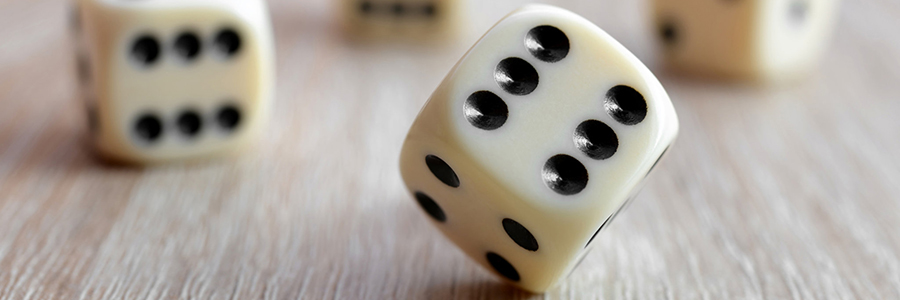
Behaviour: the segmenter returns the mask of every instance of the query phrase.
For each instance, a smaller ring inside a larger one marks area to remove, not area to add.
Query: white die
[[[461,25],[460,16],[463,1],[458,0],[341,0],[340,16],[347,33],[356,38],[366,40],[399,40],[432,41],[444,40],[459,33]]]
[[[79,72],[91,122],[93,144],[102,155],[113,160],[135,163],[151,163],[208,157],[237,151],[251,143],[260,133],[272,101],[272,87],[274,79],[273,46],[271,27],[265,2],[261,0],[185,0],[122,1],[102,0],[77,0],[74,12],[79,63]]]
[[[496,25],[462,58],[437,89],[412,126],[401,153],[401,174],[413,196],[447,236],[477,262],[527,291],[541,292],[551,287],[572,270],[597,232],[628,200],[677,135],[678,121],[672,104],[660,83],[642,63],[619,43],[592,23],[569,11],[545,5],[530,5],[512,13]]]
[[[811,71],[821,56],[832,30],[838,0],[653,0],[653,6],[658,38],[662,46],[665,63],[671,68],[707,76],[719,76],[774,81],[783,81],[797,78]]]

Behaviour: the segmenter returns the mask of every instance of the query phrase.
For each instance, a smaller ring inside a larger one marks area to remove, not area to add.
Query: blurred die
[[[830,35],[838,4],[836,0],[653,0],[653,7],[658,39],[664,48],[664,61],[671,68],[701,75],[773,81],[781,81],[797,78],[811,71],[818,61]]]
[[[271,26],[265,1],[259,0],[188,0],[120,1],[98,0],[76,0],[72,24],[77,47],[76,52],[79,81],[88,112],[92,143],[101,155],[112,160],[134,163],[153,163],[210,157],[237,151],[252,142],[264,125],[272,99],[274,53]]]
[[[399,40],[432,42],[449,38],[459,33],[459,28],[462,24],[460,17],[462,1],[456,0],[342,0],[341,17],[345,30],[350,36],[364,40]]]

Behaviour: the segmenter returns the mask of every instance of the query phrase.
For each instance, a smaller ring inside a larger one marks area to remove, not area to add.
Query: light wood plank
[[[658,74],[674,101],[683,126],[681,136],[636,202],[599,237],[596,248],[562,286],[543,295],[531,295],[502,284],[466,258],[426,220],[404,190],[397,168],[401,141],[422,104],[459,57],[492,23],[520,4],[516,1],[492,1],[470,9],[469,34],[443,47],[353,44],[342,38],[332,15],[331,1],[271,1],[278,53],[278,97],[271,127],[256,150],[233,160],[140,169],[108,166],[97,162],[84,144],[84,115],[75,93],[65,25],[65,0],[8,0],[0,3],[0,170],[0,299],[249,299],[532,299],[900,299],[900,196],[900,62],[900,5],[891,0],[845,1],[835,39],[818,73],[795,86],[765,87],[687,79],[658,69]],[[657,64],[642,1],[559,1],[550,2],[577,11],[607,30],[654,68]]]

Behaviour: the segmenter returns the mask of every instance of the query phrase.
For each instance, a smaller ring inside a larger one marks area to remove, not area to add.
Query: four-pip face
[[[79,2],[82,24],[81,36],[91,80],[88,106],[95,124],[94,141],[101,153],[114,159],[140,163],[147,163],[206,157],[236,151],[245,146],[259,133],[271,101],[272,67],[272,42],[266,9],[263,1],[148,1],[123,4],[91,0],[83,0]]]
[[[588,21],[568,11],[548,6],[529,6],[511,14],[497,24],[467,53],[437,89],[411,128],[401,154],[401,173],[413,197],[444,233],[477,262],[524,289],[541,292],[551,287],[573,268],[599,230],[637,190],[640,184],[677,135],[678,125],[674,109],[661,85],[643,64],[611,37]]]

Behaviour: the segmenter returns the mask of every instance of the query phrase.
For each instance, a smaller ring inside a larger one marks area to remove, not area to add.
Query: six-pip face
[[[144,7],[102,7],[93,12],[107,17],[93,18],[93,50],[96,103],[88,107],[96,107],[97,129],[94,140],[101,152],[115,159],[139,162],[154,162],[210,156],[237,150],[258,134],[271,98],[272,58],[269,26],[262,20],[242,15],[234,9],[211,6],[185,5],[160,9],[148,9]]]

